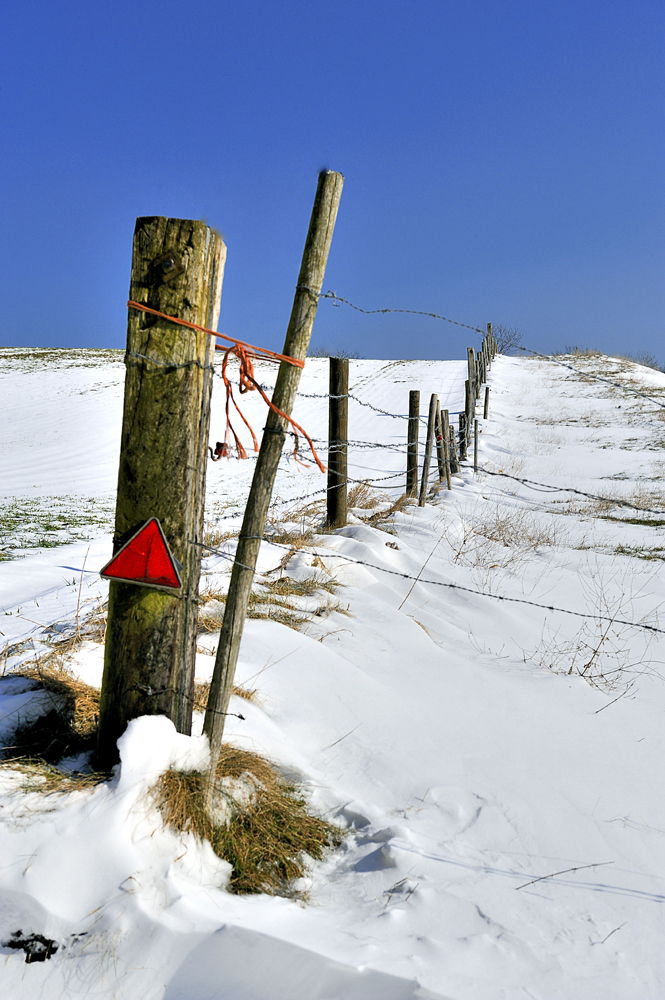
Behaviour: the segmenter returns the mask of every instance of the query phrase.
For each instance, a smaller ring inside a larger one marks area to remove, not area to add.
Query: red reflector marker
[[[152,587],[171,590],[179,590],[182,586],[177,563],[171,552],[159,522],[155,517],[148,521],[133,535],[101,570],[99,575],[105,578]]]

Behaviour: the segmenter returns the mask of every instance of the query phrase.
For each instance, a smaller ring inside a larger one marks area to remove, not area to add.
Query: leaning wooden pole
[[[204,724],[204,732],[209,738],[211,750],[209,801],[212,794],[224,728],[225,714],[228,708],[257,559],[274,482],[286,435],[287,420],[270,409],[267,419],[248,499],[233,566]],[[344,177],[338,172],[324,171],[320,175],[284,347],[283,354],[302,360],[306,358],[341,195]],[[281,361],[272,401],[285,414],[290,415],[294,404],[302,369]]]
[[[174,594],[136,584],[113,581],[110,585],[104,668],[100,705],[97,767],[106,771],[118,761],[117,742],[130,719],[147,714],[166,714],[181,732],[190,733],[191,726],[201,549],[191,543],[202,540],[214,338],[130,307],[128,318],[125,386],[113,552],[146,521],[156,516],[176,559],[182,564],[182,589]],[[138,218],[133,243],[130,299],[164,313],[216,330],[218,322],[226,248],[220,237],[202,222],[158,217]]]
[[[329,362],[329,430],[328,457],[327,517],[328,527],[337,528],[345,526],[347,522],[347,505],[348,471],[347,467],[349,359],[330,357]]]

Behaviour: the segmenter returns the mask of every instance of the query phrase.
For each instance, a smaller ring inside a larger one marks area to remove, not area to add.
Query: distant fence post
[[[286,435],[287,418],[269,410],[247,502],[231,577],[203,729],[210,741],[211,759],[207,785],[207,801],[211,802],[227,712],[254,575],[274,483]],[[303,361],[306,357],[331,243],[344,180],[342,174],[325,170],[320,174],[283,351],[284,355]],[[272,403],[288,417],[292,411],[301,375],[300,367],[281,361],[272,398]]]
[[[349,359],[330,357],[329,362],[329,430],[327,496],[327,522],[330,527],[337,528],[345,526],[347,522],[347,497],[348,479],[347,458],[348,436],[348,407]]]
[[[430,399],[427,434],[421,481],[419,500],[419,506],[424,506],[427,497],[429,474],[432,453],[435,435],[436,413],[438,406],[438,398],[436,394],[432,394]]]
[[[455,428],[450,426],[448,430],[449,432],[448,440],[450,447],[450,469],[451,475],[456,476],[459,471],[459,461],[457,457],[457,446],[455,443]]]
[[[460,413],[458,418],[459,422],[459,458],[461,462],[465,461],[467,457],[467,428],[466,413]]]
[[[408,436],[407,455],[406,494],[411,497],[416,496],[418,485],[418,447],[420,412],[420,390],[410,390],[409,396]]]
[[[202,540],[214,338],[130,307],[128,318],[125,387],[114,535],[114,552],[149,519],[157,517],[173,554],[182,565],[180,591],[165,591],[134,583],[111,581],[99,719],[97,767],[107,771],[118,761],[117,741],[132,718],[147,714],[165,714],[182,733],[191,731],[201,549],[191,543]],[[166,314],[215,330],[218,320],[226,249],[220,237],[202,222],[158,217],[137,218],[133,243],[130,299]]]

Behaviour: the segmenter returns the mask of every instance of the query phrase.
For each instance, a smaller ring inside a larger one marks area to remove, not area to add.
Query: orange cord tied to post
[[[223,442],[218,442],[214,451],[210,448],[211,458],[216,461],[223,457],[229,457],[234,443],[239,458],[244,459],[248,457],[246,451],[232,425],[230,417],[230,404],[232,403],[251,434],[255,452],[258,451],[258,442],[251,426],[239,408],[233,395],[233,389],[227,373],[228,360],[231,355],[237,356],[240,364],[239,379],[239,389],[241,394],[257,390],[271,410],[292,425],[295,441],[293,456],[297,463],[305,465],[298,457],[298,433],[302,434],[308,442],[315,461],[322,472],[326,471],[318,456],[312,440],[301,426],[272,402],[255,379],[252,359],[265,360],[276,362],[283,361],[304,369],[304,361],[280,354],[216,332],[200,325],[166,314],[129,299],[127,306],[145,312],[174,323],[229,341],[232,345],[228,348],[216,343],[215,348],[224,352],[224,359],[222,365],[222,376],[226,390],[226,426]]]

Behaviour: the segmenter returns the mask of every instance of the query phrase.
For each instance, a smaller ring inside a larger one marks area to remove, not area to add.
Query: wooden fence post
[[[440,410],[441,422],[441,429],[443,440],[445,473],[448,491],[452,489],[451,477],[450,433],[449,416],[448,409]]]
[[[410,390],[409,396],[408,436],[407,457],[406,494],[411,497],[416,496],[418,485],[418,447],[420,412],[420,392],[416,390]]]
[[[287,419],[269,410],[246,507],[233,566],[203,729],[211,744],[211,762],[207,787],[207,802],[211,802],[224,727],[254,575],[273,487],[286,435]],[[344,178],[340,172],[322,171],[320,175],[283,351],[284,355],[304,361],[307,354],[339,205]],[[292,411],[302,370],[282,360],[271,402],[288,416]]]
[[[467,455],[467,426],[466,413],[460,413],[458,418],[459,422],[459,456],[460,462],[466,461]]]
[[[146,521],[156,516],[175,556],[182,565],[182,591],[171,593],[135,584],[111,581],[99,721],[97,767],[106,771],[118,761],[117,742],[130,719],[146,714],[166,714],[181,732],[189,733],[191,726],[201,549],[191,543],[202,541],[214,337],[129,308],[125,387],[113,552]],[[220,237],[202,222],[147,216],[137,219],[133,242],[130,299],[162,312],[213,329],[217,327],[226,249]]]
[[[328,456],[327,501],[327,522],[330,527],[337,528],[345,526],[347,522],[347,478],[348,404],[349,364],[348,358],[329,357],[329,433]]]
[[[450,466],[451,475],[457,475],[459,472],[459,464],[456,445],[454,428],[449,425],[449,444]]]
[[[425,505],[428,489],[429,472],[434,441],[435,434],[436,414],[438,406],[438,398],[435,394],[431,394],[430,401],[427,434],[421,481],[419,500],[419,506],[421,507]]]
[[[478,452],[479,430],[479,423],[478,418],[474,418],[474,472],[477,472],[478,466]]]
[[[485,391],[484,404],[483,418],[487,421],[489,414],[489,407],[490,387],[486,385]]]
[[[441,482],[446,476],[445,450],[443,431],[443,424],[440,406],[437,401],[435,429],[435,433],[439,479]]]

